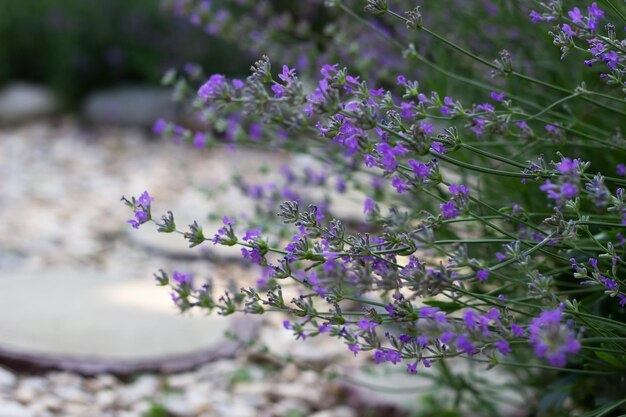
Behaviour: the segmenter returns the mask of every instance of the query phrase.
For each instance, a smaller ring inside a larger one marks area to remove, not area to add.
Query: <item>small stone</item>
[[[320,383],[320,381],[319,374],[314,371],[310,370],[306,370],[308,371],[303,371],[298,379],[298,382],[306,385],[310,385],[314,386]]]
[[[241,367],[238,363],[232,360],[218,360],[218,361],[204,365],[196,371],[196,375],[199,380],[207,380],[219,382],[221,386],[225,386],[229,380],[229,376],[235,372]]]
[[[213,410],[213,399],[210,390],[194,387],[185,393],[185,397],[186,401],[189,405],[195,414],[206,412]]]
[[[194,411],[191,405],[187,402],[185,397],[180,394],[171,394],[166,396],[163,402],[163,405],[167,412],[172,415],[178,417],[190,417],[195,415]]]
[[[91,378],[85,381],[85,387],[92,392],[96,392],[100,390],[113,387],[117,385],[118,381],[116,377],[112,375],[108,374],[102,374],[95,377],[96,378]]]
[[[31,387],[25,387],[19,386],[15,391],[14,396],[15,400],[16,400],[23,404],[27,404],[30,403],[38,396],[39,392]]]
[[[157,377],[153,375],[143,375],[131,384],[123,387],[119,391],[118,399],[119,403],[125,406],[129,406],[144,398],[153,398],[156,394],[159,387],[159,381]]]
[[[349,407],[345,406],[340,406],[335,408],[319,411],[315,413],[310,415],[309,417],[357,417],[356,411]]]
[[[81,417],[97,415],[98,411],[94,409],[94,407],[88,404],[76,403],[69,403],[65,405],[62,414],[65,417]]]
[[[260,381],[258,382],[254,382],[240,383],[234,386],[233,390],[233,394],[237,396],[256,395],[265,395],[273,389],[272,385],[266,382]]]
[[[28,120],[52,115],[58,107],[58,103],[53,93],[45,87],[26,83],[14,83],[0,91],[0,122],[16,123],[23,122]]]
[[[78,375],[66,372],[56,372],[48,374],[48,378],[51,383],[60,386],[65,386],[80,387],[82,384],[82,378]]]
[[[126,125],[150,127],[159,118],[171,119],[175,117],[176,105],[171,98],[171,92],[167,89],[139,86],[122,86],[105,91],[95,92],[88,96],[85,102],[83,112],[89,121],[97,124],[110,125]]]
[[[147,401],[143,400],[132,406],[131,411],[135,413],[134,415],[137,416],[145,416],[147,412],[151,409],[152,405],[149,401]]]
[[[176,389],[180,389],[194,385],[197,381],[197,375],[191,372],[176,374],[168,377],[167,381],[167,385],[171,388]]]
[[[20,404],[15,402],[5,402],[0,404],[0,416],[5,417],[35,417],[34,412]]]
[[[308,405],[304,402],[300,400],[291,398],[287,398],[280,401],[276,403],[271,407],[272,411],[272,415],[278,417],[287,417],[297,411],[301,415],[307,415],[310,413],[310,409]]]
[[[41,416],[43,414],[48,413],[47,407],[42,403],[42,402],[38,401],[27,406],[29,411],[33,413],[33,414],[37,416]]]
[[[80,389],[70,385],[68,386],[60,386],[55,388],[54,392],[59,398],[68,403],[73,403],[86,404],[90,402],[90,396]]]
[[[251,406],[242,403],[236,402],[226,403],[218,404],[215,408],[215,414],[221,417],[253,417],[259,415],[256,409]]]
[[[284,367],[281,373],[281,379],[287,381],[294,381],[300,374],[300,372],[296,365],[292,363],[289,363],[288,365]]]
[[[116,401],[117,395],[115,391],[110,389],[104,389],[106,390],[98,391],[95,395],[95,402],[100,408],[105,409],[114,406]]]
[[[282,382],[275,385],[272,393],[278,397],[296,399],[304,401],[314,406],[321,403],[324,399],[324,394],[320,387],[313,386],[296,383],[290,383]]]
[[[40,377],[25,377],[20,380],[19,387],[22,388],[26,388],[34,390],[39,393],[45,392],[48,388],[49,382],[46,378]]]
[[[9,390],[15,387],[17,381],[17,377],[10,371],[4,368],[0,367],[0,390]]]
[[[62,409],[63,403],[61,399],[55,396],[51,395],[46,395],[36,400],[36,403],[41,405],[45,410],[52,411],[58,411]]]

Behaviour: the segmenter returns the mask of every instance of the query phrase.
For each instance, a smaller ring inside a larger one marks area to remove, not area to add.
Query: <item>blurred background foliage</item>
[[[213,1],[212,9],[228,8],[236,19],[221,33],[212,36],[183,18],[177,17],[165,5],[176,0],[19,0],[0,0],[0,87],[10,80],[25,80],[49,85],[61,96],[66,107],[72,107],[89,91],[125,82],[157,83],[168,68],[180,68],[187,62],[199,63],[208,74],[217,72],[237,76],[245,75],[250,64],[262,54],[272,52],[251,38],[246,39],[236,27],[250,11],[247,1]],[[491,60],[503,47],[513,51],[517,69],[532,74],[539,72],[546,81],[561,83],[582,79],[583,68],[578,64],[565,73],[569,80],[562,80],[564,72],[543,63],[554,62],[559,49],[549,47],[550,40],[545,31],[527,21],[504,27],[498,23],[523,18],[532,5],[508,0],[495,0],[476,3],[453,0],[447,2],[425,2],[422,9],[426,23],[447,37]],[[340,11],[325,8],[322,1],[314,0],[305,3],[280,0],[267,2],[275,16],[291,16],[288,29],[269,26],[255,28],[280,48],[297,51],[310,55],[308,73],[316,75],[319,64],[313,57],[318,56],[349,66],[351,71],[365,75],[373,69],[386,88],[395,83],[397,63],[380,62],[381,54],[401,60],[399,51]],[[407,45],[412,41],[420,53],[448,70],[469,77],[488,79],[488,72],[444,47],[433,47],[433,40],[422,33],[408,33],[396,20],[380,19],[380,27]],[[404,74],[415,79],[424,79],[424,87],[470,98],[474,92],[465,85],[428,69],[416,62],[412,65],[405,62],[401,67],[412,68],[413,74]],[[537,48],[519,28],[530,27],[537,37],[545,38],[545,47]],[[399,0],[391,3],[398,10],[407,10],[414,6],[413,1]],[[364,1],[345,0],[360,15]],[[282,57],[271,56],[275,64],[297,66],[297,62],[281,62]],[[531,91],[520,85],[519,92],[545,95],[541,89]],[[597,84],[597,74],[586,74],[590,83]],[[518,90],[515,81],[509,80],[514,91]],[[301,22],[306,22],[307,30],[302,29]],[[191,4],[200,2],[187,0]]]
[[[46,84],[52,87],[62,99],[65,107],[73,108],[88,91],[121,83],[158,83],[165,70],[171,67],[180,67],[189,61],[199,63],[214,72],[244,73],[249,65],[250,59],[240,53],[236,45],[222,39],[211,37],[183,21],[175,19],[163,11],[159,0],[24,0],[1,0],[0,8],[0,86],[11,80],[21,80]]]

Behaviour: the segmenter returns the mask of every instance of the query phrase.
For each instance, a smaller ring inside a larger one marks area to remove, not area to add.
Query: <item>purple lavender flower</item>
[[[401,110],[400,115],[406,119],[409,120],[413,118],[414,116],[413,107],[414,109],[414,102],[412,101],[410,102],[402,102],[401,105]]]
[[[489,277],[490,273],[488,269],[482,269],[478,271],[477,270],[476,275],[477,279],[482,282],[486,281]]]
[[[501,354],[506,356],[512,352],[508,342],[505,340],[500,340],[495,343],[496,347]]]
[[[569,24],[564,23],[564,24],[561,25],[561,29],[568,39],[572,39],[575,35],[575,31],[573,30]]]
[[[127,221],[133,228],[138,229],[140,225],[144,224],[151,219],[150,209],[151,203],[154,199],[149,195],[147,191],[145,191],[140,195],[141,196],[134,201],[134,205],[123,198],[127,203],[133,207],[134,211],[134,218]]]
[[[331,331],[332,327],[329,323],[326,323],[319,326],[318,331],[322,334],[327,333]]]
[[[333,75],[337,73],[339,64],[329,65],[330,64],[326,64],[324,65],[323,65],[320,71],[320,72],[324,78],[324,79],[329,80],[333,77]]]
[[[287,65],[283,65],[282,70],[282,71],[278,76],[280,80],[287,84],[291,82],[295,79],[296,74],[296,70],[294,69],[290,69]]]
[[[405,154],[407,150],[401,145],[397,145],[396,147],[392,147],[387,143],[383,142],[376,145],[376,151],[381,155],[380,162],[383,166],[387,172],[393,172],[397,167],[396,156],[401,156]]]
[[[583,25],[583,16],[579,8],[575,7],[574,9],[568,12],[568,16],[571,18],[574,23],[581,25]]]
[[[493,100],[497,102],[501,102],[504,100],[505,94],[503,93],[492,92],[491,91],[490,96]]]
[[[199,149],[205,148],[207,140],[206,135],[207,134],[200,132],[198,132],[194,135],[193,140],[193,146]]]
[[[317,275],[316,271],[312,271],[307,279],[308,281],[311,285],[314,291],[321,297],[325,297],[329,294],[329,290],[323,286],[321,281]]]
[[[427,165],[409,158],[408,163],[408,165],[412,168],[413,172],[416,176],[418,179],[423,180],[427,178],[429,174],[430,170],[428,166]]]
[[[404,193],[408,191],[408,185],[405,180],[399,177],[394,177],[391,182],[392,186],[395,188],[396,192],[400,194]]]
[[[569,158],[563,157],[560,163],[556,163],[556,167],[559,172],[564,175],[577,175],[578,171],[580,160],[576,159],[573,160]]]
[[[441,154],[445,154],[446,152],[445,146],[442,143],[434,141],[433,142],[431,146],[431,150],[437,153]]]
[[[455,196],[467,196],[469,193],[469,189],[466,185],[461,185],[451,184],[449,187],[449,191]]]
[[[442,204],[440,204],[440,208],[442,212],[443,219],[452,219],[458,216],[459,212],[452,201]]]
[[[390,349],[377,349],[374,354],[373,358],[376,364],[378,364],[386,362],[390,362],[394,365],[401,362],[402,358],[400,352]]]
[[[524,333],[524,329],[520,326],[514,323],[512,323],[510,327],[511,329],[511,334],[517,337],[523,337],[525,332]]]
[[[193,277],[189,274],[180,273],[175,271],[174,273],[173,271],[172,279],[177,283],[181,285],[191,285]]]
[[[386,350],[386,354],[385,356],[387,361],[391,362],[394,365],[402,361],[401,353],[395,350]]]
[[[198,91],[198,96],[206,102],[212,102],[218,99],[223,97],[226,92],[226,80],[224,76],[219,74],[213,74],[206,83],[202,85]]]
[[[142,206],[144,209],[148,209],[150,206],[152,201],[155,199],[151,197],[147,191],[144,191],[136,201],[138,205]]]
[[[257,228],[246,231],[242,239],[242,240],[247,241],[251,241],[256,239],[260,237],[261,231],[262,230],[258,228]]]
[[[611,70],[616,69],[618,64],[620,63],[620,60],[618,54],[614,51],[612,50],[603,54],[602,55],[602,61],[604,61]]]
[[[284,93],[284,87],[281,85],[279,84],[275,84],[271,86],[271,90],[274,92],[274,96],[275,98],[279,98],[283,97]]]
[[[127,221],[133,228],[138,229],[140,225],[148,221],[149,219],[148,214],[141,210],[139,210],[135,212],[135,219],[131,219]]]
[[[249,250],[245,248],[241,248],[241,252],[244,259],[258,265],[262,265],[264,261],[264,259],[259,250],[260,249],[254,248],[250,250]]]
[[[555,17],[550,15],[543,15],[538,12],[534,10],[530,12],[529,16],[531,17],[531,21],[532,23],[536,23],[542,21],[551,21],[555,20]]]
[[[375,205],[374,201],[370,198],[369,197],[365,199],[364,205],[364,209],[363,211],[365,215],[368,215],[374,213],[375,209]]]
[[[238,79],[233,79],[231,82],[233,86],[236,90],[241,90],[244,86],[245,85],[243,81]]]
[[[152,130],[152,131],[155,135],[159,135],[163,134],[166,130],[168,126],[168,124],[164,119],[160,118],[154,123]]]
[[[478,352],[478,349],[473,345],[469,339],[467,334],[464,333],[458,336],[456,344],[458,349],[465,353],[469,355],[472,355]]]
[[[362,330],[367,331],[371,330],[373,331],[379,324],[375,322],[373,322],[366,318],[364,318],[357,323],[357,326]]]
[[[407,364],[407,373],[412,374],[416,374],[417,372],[417,363],[418,362],[410,364],[412,363]]]
[[[429,318],[439,323],[447,323],[446,314],[437,307],[430,307],[426,306],[420,308],[419,313],[419,318]]]
[[[559,205],[563,203],[567,200],[574,198],[578,195],[578,187],[575,185],[567,182],[561,185],[553,184],[550,180],[546,180],[546,181],[541,187],[540,185],[540,190],[547,193],[548,198],[555,200]]]
[[[593,32],[597,30],[600,19],[604,16],[604,11],[599,8],[594,1],[591,6],[588,6],[587,10],[589,14],[588,23],[588,29]]]
[[[394,306],[392,303],[389,303],[384,307],[387,312],[388,313],[390,317],[392,317],[396,314]]]
[[[534,319],[529,326],[529,342],[533,345],[536,356],[547,360],[550,365],[558,367],[566,366],[566,354],[575,354],[580,350],[581,346],[574,334],[567,326],[561,324],[562,312],[560,309],[543,311],[539,316]]]

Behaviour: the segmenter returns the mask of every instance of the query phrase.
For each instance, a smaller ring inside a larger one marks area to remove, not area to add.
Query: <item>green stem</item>
[[[609,372],[588,370],[565,368],[555,367],[547,365],[539,364],[514,363],[510,362],[498,362],[498,366],[499,365],[514,367],[531,368],[529,369],[536,368],[545,369],[558,371],[565,372],[581,374],[600,375],[613,375],[620,372]],[[473,361],[485,363],[493,363],[492,361],[475,358],[467,358]]]
[[[580,93],[576,92],[572,94],[562,98],[556,101],[545,108],[539,112],[529,116],[529,117],[522,119],[514,121],[515,122],[522,121],[529,121],[534,119],[548,112],[553,108],[564,102],[565,102],[580,95]]]
[[[602,2],[610,8],[611,8],[613,12],[617,15],[625,22],[626,22],[626,16],[621,11],[620,9],[613,4],[611,0],[601,0]]]
[[[421,30],[452,48],[476,61],[492,69],[497,69],[496,65],[452,42],[440,35],[425,27],[422,27]],[[525,81],[546,87],[559,92],[569,94],[575,93],[569,89],[548,83],[538,79],[513,71],[509,74]],[[618,110],[599,102],[590,99],[584,96],[581,96],[582,99],[601,108],[626,116],[626,112]],[[408,22],[406,18],[390,10],[387,13],[401,20],[405,23]],[[615,97],[598,93],[595,94],[608,99],[616,99]]]

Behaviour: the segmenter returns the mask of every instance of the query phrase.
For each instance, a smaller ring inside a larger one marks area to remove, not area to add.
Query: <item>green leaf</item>
[[[600,417],[607,416],[609,412],[610,412],[625,404],[626,403],[626,399],[622,400],[619,400],[605,405],[601,407],[587,413],[581,415],[578,417]]]
[[[595,354],[598,358],[620,369],[626,369],[626,363],[622,360],[619,359],[613,355],[606,352],[600,351],[601,352],[596,351]]]
[[[436,307],[443,311],[447,313],[456,311],[462,309],[464,306],[459,303],[453,302],[448,302],[433,300],[427,300],[429,301],[424,301],[423,304],[424,304],[431,307]]]

